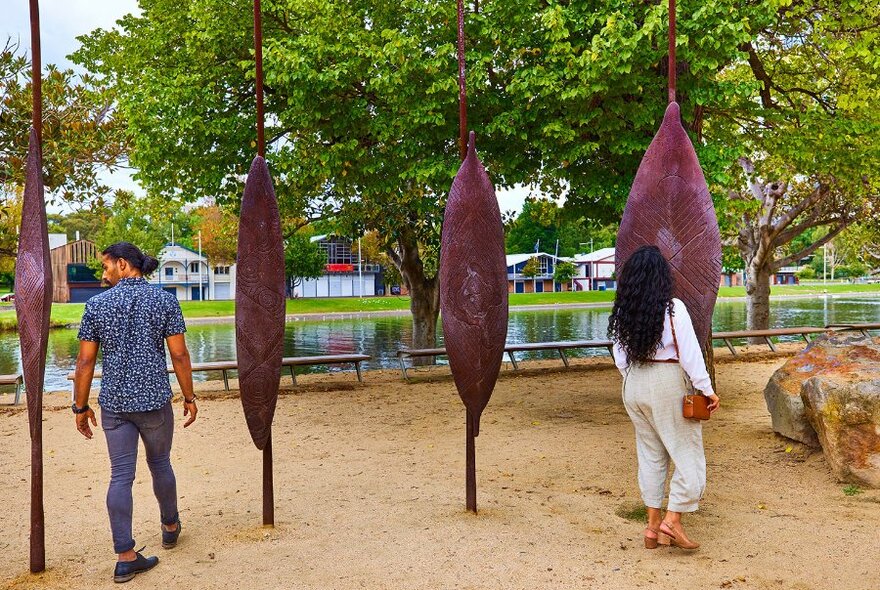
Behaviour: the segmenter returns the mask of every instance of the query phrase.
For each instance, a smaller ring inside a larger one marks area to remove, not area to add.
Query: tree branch
[[[790,242],[799,235],[808,229],[814,227],[830,224],[838,220],[820,220],[817,214],[812,214],[804,221],[779,233],[774,237],[773,242],[775,246],[780,247]]]
[[[775,225],[778,229],[777,234],[783,230],[801,215],[807,209],[820,201],[828,195],[829,191],[829,186],[823,183],[818,187],[808,196],[800,202],[789,209],[778,221]]]
[[[839,226],[832,230],[827,235],[796,253],[781,259],[775,261],[770,265],[771,271],[775,272],[781,268],[795,263],[803,258],[812,254],[819,248],[833,239],[849,226],[857,220],[858,216],[854,215],[852,217],[842,220]]]
[[[390,246],[385,246],[384,251],[398,269],[399,270],[402,264],[402,261],[398,253],[395,249]]]
[[[773,101],[770,91],[773,86],[773,83],[751,42],[747,42],[739,48],[748,53],[748,63],[756,79],[762,84],[759,92],[762,104],[766,108],[776,108],[776,104]]]

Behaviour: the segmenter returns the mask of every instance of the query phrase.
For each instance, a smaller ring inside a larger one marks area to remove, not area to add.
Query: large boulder
[[[765,400],[771,417],[773,430],[781,435],[813,447],[820,447],[819,438],[804,409],[804,404],[801,394],[804,383],[812,377],[834,372],[849,364],[850,351],[852,347],[876,346],[872,339],[857,332],[834,332],[814,339],[803,351],[792,358],[773,374],[764,391]]]
[[[840,335],[828,339],[834,346],[818,345],[814,347],[836,352],[825,357],[833,361],[804,382],[801,392],[806,417],[818,435],[825,456],[835,475],[839,480],[872,487],[880,488],[880,338],[874,340]]]
[[[781,435],[813,447],[819,447],[820,443],[816,433],[806,416],[800,392],[805,381],[814,375],[838,365],[842,349],[838,344],[849,345],[839,341],[839,335],[825,336],[814,339],[803,351],[792,358],[773,374],[764,391],[765,400],[771,417],[773,430]]]
[[[801,368],[789,366],[790,361],[774,373],[764,390],[765,401],[771,416],[773,430],[781,435],[813,447],[820,447],[817,434],[806,417],[800,392],[806,376],[798,372]]]

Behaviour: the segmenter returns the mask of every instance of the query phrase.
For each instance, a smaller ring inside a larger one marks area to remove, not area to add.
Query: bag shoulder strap
[[[676,354],[676,359],[680,361],[680,353],[678,345],[677,340],[674,323],[674,319],[671,309],[669,312],[670,325],[673,339],[673,342]]]

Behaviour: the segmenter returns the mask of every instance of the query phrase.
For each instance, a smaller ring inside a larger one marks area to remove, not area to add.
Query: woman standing
[[[709,409],[712,413],[719,407],[687,309],[683,302],[672,297],[673,282],[669,265],[657,247],[645,246],[636,251],[625,263],[618,278],[617,292],[607,331],[614,344],[613,351],[616,365],[624,376],[623,397],[626,410],[635,428],[640,492],[647,509],[648,525],[644,532],[645,548],[655,548],[668,537],[672,544],[685,549],[696,549],[700,545],[687,537],[681,522],[682,513],[696,511],[705,487],[706,469],[701,422],[683,418],[682,402],[687,389],[686,378],[689,377],[695,389],[710,399]],[[675,466],[670,486],[666,516],[661,521],[661,511],[670,459]]]

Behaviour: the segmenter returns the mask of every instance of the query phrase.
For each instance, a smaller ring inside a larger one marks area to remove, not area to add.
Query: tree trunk
[[[420,284],[410,282],[411,307],[413,327],[412,347],[417,349],[430,348],[436,347],[436,329],[439,313],[439,281],[435,277],[424,281]],[[412,360],[415,365],[435,364],[435,357],[417,357]]]
[[[763,330],[769,328],[769,314],[770,280],[771,269],[764,265],[750,265],[748,270],[746,284],[747,306],[747,330]],[[761,338],[753,338],[749,342],[759,344],[765,341]]]
[[[418,242],[413,232],[403,229],[398,238],[398,251],[388,250],[388,254],[399,270],[404,283],[408,290],[411,298],[410,307],[413,319],[413,333],[411,347],[415,349],[436,348],[436,327],[440,309],[439,300],[439,281],[437,276],[427,277],[420,255]],[[413,365],[425,365],[434,364],[436,357],[417,357],[413,359]]]

